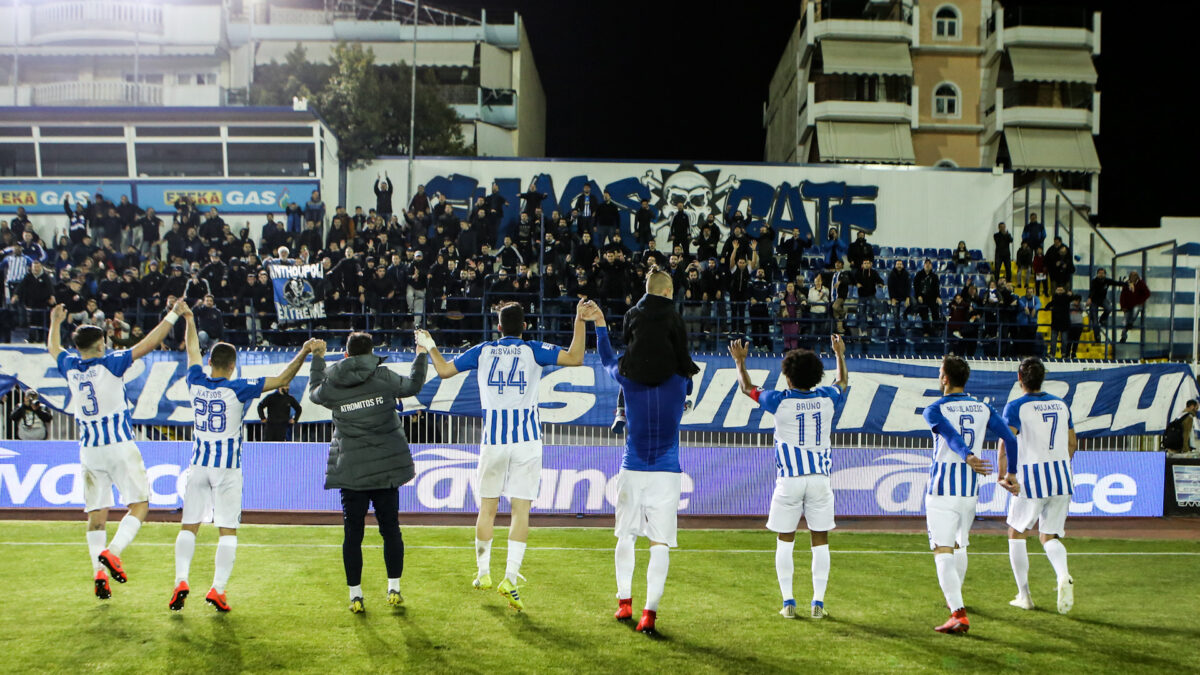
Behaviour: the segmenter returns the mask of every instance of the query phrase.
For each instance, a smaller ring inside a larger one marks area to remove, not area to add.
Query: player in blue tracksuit
[[[596,323],[597,347],[605,370],[622,387],[627,409],[627,433],[622,465],[617,481],[618,494],[615,509],[615,535],[617,539],[615,554],[618,608],[615,616],[619,621],[632,618],[632,580],[635,562],[635,543],[638,535],[650,539],[650,559],[647,570],[647,600],[636,630],[649,634],[655,632],[656,613],[662,596],[669,567],[669,549],[677,545],[677,514],[681,490],[678,432],[691,381],[675,373],[662,383],[654,386],[640,384],[620,374],[620,360],[611,345],[602,311],[593,303],[583,318]]]

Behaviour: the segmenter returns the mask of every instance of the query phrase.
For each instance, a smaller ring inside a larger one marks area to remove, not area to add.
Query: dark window
[[[0,137],[30,137],[32,134],[32,129],[29,127],[18,127],[20,126],[8,127],[0,126]]]
[[[294,144],[279,144],[275,143],[249,144],[230,143],[228,147],[229,169],[229,176],[281,176],[300,177],[313,175],[309,172],[315,172],[315,147],[314,143]]]
[[[207,136],[216,137],[220,135],[220,128],[216,126],[195,127],[191,126],[138,126],[136,130],[139,137],[165,137],[169,138],[182,137],[202,137]]]
[[[224,176],[221,144],[215,143],[136,143],[135,148],[138,174],[154,177],[187,176]]]
[[[48,137],[87,137],[110,136],[120,137],[124,136],[124,127],[116,127],[75,126],[40,126],[40,135]]]
[[[0,143],[0,176],[11,177],[36,177],[35,149],[33,143]]]
[[[230,126],[228,130],[229,136],[242,136],[277,137],[281,136],[288,137],[313,137],[312,128],[309,126],[290,126],[286,127],[254,126]]]
[[[122,143],[41,143],[40,148],[43,177],[49,177],[118,176],[123,177],[128,176],[126,145]]]

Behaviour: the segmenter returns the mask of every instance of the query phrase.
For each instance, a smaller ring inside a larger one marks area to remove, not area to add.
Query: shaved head
[[[655,267],[647,276],[646,285],[646,292],[655,295],[671,299],[673,291],[673,283],[670,275]]]

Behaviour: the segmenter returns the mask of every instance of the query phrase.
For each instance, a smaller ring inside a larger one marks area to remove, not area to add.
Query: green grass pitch
[[[1195,672],[1200,666],[1200,541],[1066,540],[1077,589],[1075,610],[1064,617],[1054,611],[1053,573],[1035,540],[1031,540],[1031,584],[1038,611],[1024,612],[1007,606],[1015,591],[1003,537],[976,535],[964,592],[973,626],[968,636],[945,636],[931,630],[947,616],[924,536],[832,533],[832,569],[826,601],[829,620],[781,619],[773,558],[773,536],[763,531],[719,530],[681,531],[659,615],[660,638],[648,638],[611,619],[615,608],[611,532],[604,529],[534,529],[524,563],[526,613],[513,613],[498,594],[471,589],[474,564],[470,528],[406,527],[405,608],[394,612],[384,602],[386,585],[378,534],[368,530],[364,580],[367,614],[350,615],[340,556],[340,527],[247,526],[240,531],[237,561],[227,593],[234,611],[219,616],[202,600],[211,580],[216,531],[202,528],[191,573],[192,596],[180,614],[166,609],[173,582],[175,525],[147,524],[123,557],[131,582],[114,585],[111,601],[94,599],[81,523],[0,522],[0,635],[5,636],[0,672],[203,672],[207,671],[380,672],[790,672],[841,671]],[[801,537],[796,554],[796,594],[803,610],[809,592],[808,553]],[[634,587],[635,609],[644,599],[646,552],[641,541]],[[504,530],[499,530],[493,555],[493,580],[503,575]]]

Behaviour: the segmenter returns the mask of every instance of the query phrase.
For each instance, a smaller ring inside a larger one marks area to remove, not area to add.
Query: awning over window
[[[1079,130],[1007,127],[1004,132],[1013,169],[1020,170],[1050,170],[1094,173],[1100,171],[1101,167],[1091,133],[1085,130]]]
[[[1097,75],[1090,51],[1079,49],[1068,49],[1013,47],[1008,50],[1013,70],[1014,79],[1018,81],[1079,82],[1095,85],[1097,81]]]
[[[873,123],[817,121],[817,140],[820,159],[827,162],[852,162],[910,164],[916,163],[910,125],[898,123]]]
[[[913,68],[908,45],[900,42],[876,42],[835,40],[825,39],[820,42],[822,53],[824,73],[833,74],[846,74],[912,76]]]

